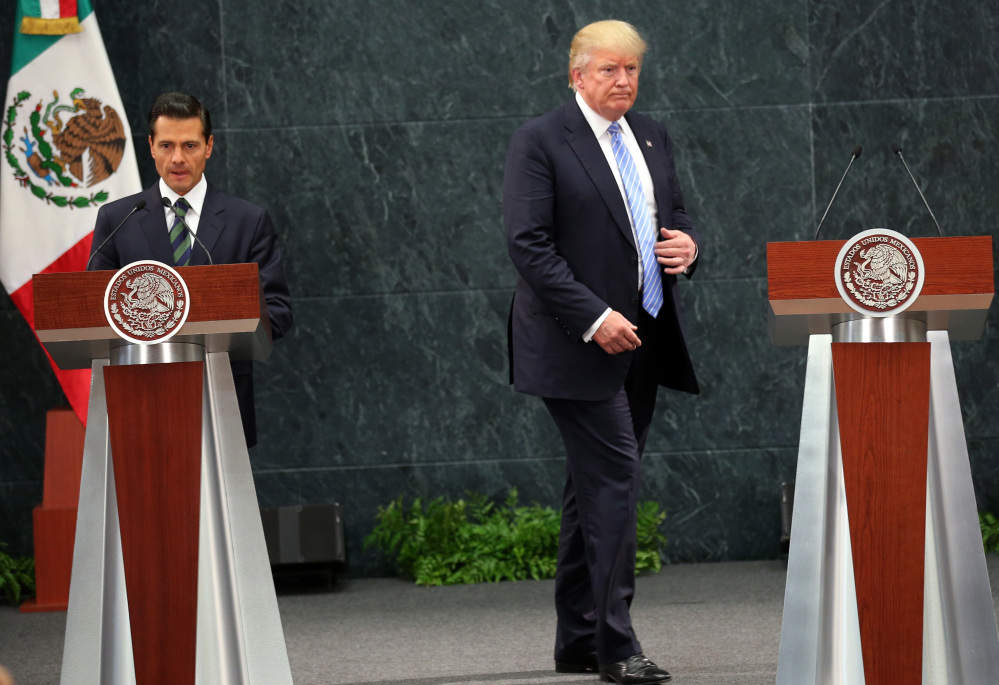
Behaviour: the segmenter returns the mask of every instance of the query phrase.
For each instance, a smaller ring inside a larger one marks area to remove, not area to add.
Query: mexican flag
[[[30,326],[34,326],[31,276],[36,272],[84,271],[88,259],[97,212],[104,203],[138,192],[141,188],[130,131],[96,18],[88,0],[17,0],[11,71],[1,125],[3,153],[0,169],[0,281]],[[52,365],[72,408],[85,424],[90,385],[90,370],[63,371]]]

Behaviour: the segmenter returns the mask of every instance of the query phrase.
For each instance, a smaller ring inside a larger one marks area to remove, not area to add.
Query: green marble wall
[[[652,2],[636,0],[510,0],[500,3],[299,0],[286,3],[93,0],[138,146],[145,147],[145,112],[156,93],[177,88],[195,93],[213,109],[217,146],[207,172],[211,182],[269,208],[286,246],[286,262],[296,303],[296,328],[257,370],[259,445],[251,454],[261,505],[342,502],[354,574],[384,573],[384,560],[360,547],[377,507],[399,496],[462,495],[467,489],[500,495],[516,485],[523,500],[557,504],[564,468],[557,434],[539,400],[514,393],[506,384],[505,323],[515,276],[505,252],[500,207],[503,160],[509,135],[524,121],[566,100],[566,55],[573,32],[590,21],[615,16],[638,25],[650,43],[637,108],[663,121],[671,130],[689,211],[708,242],[696,279],[682,286],[692,347],[703,393],[693,398],[663,390],[645,461],[644,497],[658,499],[668,511],[669,556],[674,562],[778,557],[778,485],[793,478],[804,375],[805,348],[774,348],[766,338],[765,242],[808,239],[856,143],[865,147],[822,231],[838,239],[880,225],[914,236],[930,235],[934,228],[889,144],[898,141],[948,235],[994,233],[999,222],[994,144],[999,123],[999,4],[982,2],[817,0]],[[60,396],[28,329],[5,296],[1,298],[0,325],[8,356],[0,370],[0,539],[30,550],[30,510],[41,498],[43,414]],[[999,332],[991,321],[983,340],[953,345],[980,506],[999,507],[997,436]],[[0,73],[8,73],[13,16],[0,15]],[[139,156],[146,184],[155,178],[151,160]]]

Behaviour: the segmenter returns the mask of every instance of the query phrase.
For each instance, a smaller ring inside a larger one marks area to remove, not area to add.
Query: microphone
[[[901,160],[907,172],[936,226],[938,233],[941,237],[943,236],[941,228],[919,186],[908,167],[902,155],[902,151],[900,147],[896,142],[891,145],[893,151]]]
[[[161,201],[162,205],[171,210],[180,220],[183,224],[185,228],[192,237],[195,242],[204,250],[208,258],[210,266],[215,264],[210,253],[203,243],[198,238],[196,233],[190,229],[184,217],[177,214],[175,208],[168,198],[162,196]]]
[[[842,184],[851,168],[853,163],[862,153],[862,146],[858,145],[853,149],[850,161],[833,194],[821,218],[814,235],[813,240],[817,239],[821,227],[837,195]]]
[[[146,206],[146,201],[143,199],[138,201],[132,209],[111,233],[105,238],[97,249],[93,251],[87,263],[85,270],[88,271],[93,260],[96,255],[108,242],[132,215]]]

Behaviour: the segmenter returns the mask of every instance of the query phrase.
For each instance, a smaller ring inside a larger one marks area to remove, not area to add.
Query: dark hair
[[[174,119],[187,119],[196,117],[200,119],[206,144],[212,133],[212,127],[210,114],[207,108],[203,106],[201,102],[194,97],[185,93],[173,92],[160,95],[154,102],[148,116],[149,136],[155,138],[155,121],[162,116]]]

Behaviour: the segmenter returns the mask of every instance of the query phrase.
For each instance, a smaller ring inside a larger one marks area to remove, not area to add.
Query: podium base
[[[195,670],[179,684],[222,683],[229,685],[292,685],[290,669],[260,518],[227,352],[205,354],[202,421],[200,507],[197,582],[197,620],[196,635],[177,635],[172,639],[196,641]],[[133,649],[110,441],[103,369],[111,363],[107,358],[93,363],[92,384],[61,680],[61,685],[146,685],[136,680]]]
[[[51,603],[39,603],[35,597],[26,601],[20,605],[19,609],[21,613],[32,613],[57,612],[66,611],[68,607],[68,601]]]
[[[812,335],[809,344],[786,589],[777,678],[778,685],[864,685],[865,678],[857,600],[832,367],[832,336]],[[966,685],[999,681],[999,638],[978,519],[948,333],[930,330],[930,387],[923,620],[922,681],[924,685]]]

